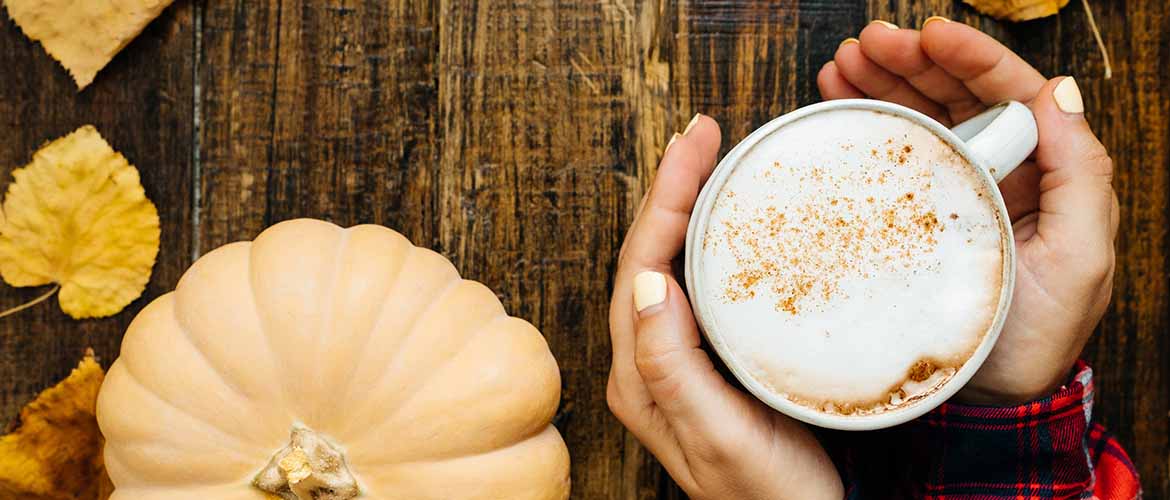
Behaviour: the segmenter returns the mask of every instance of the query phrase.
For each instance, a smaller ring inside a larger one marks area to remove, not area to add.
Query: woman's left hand
[[[699,332],[684,290],[671,274],[671,262],[683,249],[689,218],[699,192],[714,167],[720,142],[719,127],[713,119],[700,115],[668,146],[652,186],[621,249],[610,311],[610,330],[614,357],[606,395],[612,412],[660,461],[691,498],[712,500],[733,499],[841,499],[844,491],[837,470],[806,426],[780,414],[725,382],[700,344]]]

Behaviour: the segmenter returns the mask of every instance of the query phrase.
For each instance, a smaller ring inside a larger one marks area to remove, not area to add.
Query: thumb
[[[671,424],[684,435],[712,437],[722,425],[729,423],[728,411],[743,414],[749,412],[747,396],[732,388],[718,373],[706,352],[701,349],[698,329],[691,308],[677,280],[657,271],[642,271],[634,277],[634,301],[638,316],[635,328],[636,346],[635,359],[637,368],[652,398]]]
[[[1112,162],[1106,149],[1096,137],[1085,119],[1083,99],[1074,77],[1060,77],[1048,81],[1030,105],[1036,120],[1039,133],[1036,162],[1041,172],[1039,209],[1040,217],[1037,226],[1037,234],[1050,246],[1054,244],[1063,249],[1103,250],[1102,245],[1110,245],[1117,228],[1113,216]]]

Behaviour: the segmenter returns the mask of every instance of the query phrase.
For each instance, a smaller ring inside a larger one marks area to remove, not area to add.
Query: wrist
[[[955,395],[955,402],[968,405],[1005,407],[1022,405],[1049,397],[1061,390],[1064,386],[1064,382],[1058,380],[1046,385],[1036,385],[1040,388],[1016,387],[993,388],[978,386],[968,386]]]
[[[954,403],[981,406],[1016,406],[1047,398],[1062,390],[1073,376],[1077,366],[1071,366],[1046,376],[1029,375],[1017,370],[996,370],[978,373],[968,384],[954,396]]]
[[[1060,376],[1043,382],[1025,383],[1018,381],[995,383],[995,381],[980,380],[978,384],[973,381],[957,393],[953,399],[945,404],[978,407],[1015,407],[1059,397],[1071,391],[1083,389],[1085,373],[1092,374],[1086,362],[1078,361]]]

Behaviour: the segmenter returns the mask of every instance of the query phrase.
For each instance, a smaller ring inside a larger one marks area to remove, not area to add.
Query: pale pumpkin
[[[406,238],[384,227],[367,225],[344,229],[322,221],[298,220],[276,224],[252,241],[228,244],[203,256],[183,275],[175,291],[152,301],[133,321],[99,395],[97,417],[106,440],[105,461],[116,488],[112,500],[348,499],[355,498],[416,500],[477,499],[542,500],[567,498],[569,489],[569,456],[560,434],[550,423],[559,402],[560,380],[557,366],[542,335],[526,321],[508,316],[496,296],[480,283],[461,279],[451,263],[435,252],[413,246]]]

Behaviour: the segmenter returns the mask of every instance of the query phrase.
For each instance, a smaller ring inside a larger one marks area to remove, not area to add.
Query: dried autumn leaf
[[[146,197],[137,170],[107,144],[92,126],[84,126],[71,134],[48,144],[35,153],[30,164],[13,172],[14,181],[9,187],[0,213],[0,274],[7,283],[17,287],[38,286],[56,282],[60,287],[59,301],[63,311],[76,319],[114,315],[140,295],[149,279],[158,252],[160,232],[157,209]]]
[[[1069,0],[962,0],[980,12],[998,19],[1005,19],[1011,21],[1027,21],[1056,14],[1062,8],[1068,4]]]
[[[43,392],[21,411],[19,427],[13,432],[0,438],[0,498],[30,500],[103,500],[109,497],[113,487],[106,475],[101,453],[104,442],[100,434],[95,415],[97,393],[105,375],[101,368],[89,351],[77,368],[62,382]]]
[[[1057,14],[1059,10],[1068,4],[1070,0],[962,0],[980,12],[998,19],[1005,19],[1011,21],[1027,21]],[[1088,0],[1080,0],[1091,31],[1103,59],[1104,71],[1104,78],[1107,80],[1112,78],[1112,69],[1108,50],[1103,40]]]
[[[40,42],[47,52],[67,69],[81,90],[90,84],[99,71],[174,0],[5,0],[9,15],[31,40]]]

